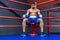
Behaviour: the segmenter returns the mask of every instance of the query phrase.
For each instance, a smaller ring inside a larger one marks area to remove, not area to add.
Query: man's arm
[[[38,14],[41,14],[39,8],[38,10]]]
[[[38,10],[38,16],[42,18],[42,15],[39,9]]]
[[[23,15],[23,18],[27,18],[29,14],[29,10],[27,10],[27,13]]]
[[[27,15],[29,15],[29,8],[27,11]]]

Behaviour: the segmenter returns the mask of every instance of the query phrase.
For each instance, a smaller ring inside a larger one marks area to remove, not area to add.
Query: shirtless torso
[[[39,9],[28,9],[28,15],[31,16],[37,16],[39,11]]]

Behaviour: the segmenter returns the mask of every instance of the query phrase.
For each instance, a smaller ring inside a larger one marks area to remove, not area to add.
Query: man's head
[[[31,6],[32,9],[35,9],[36,7],[35,3],[34,5],[33,3]]]

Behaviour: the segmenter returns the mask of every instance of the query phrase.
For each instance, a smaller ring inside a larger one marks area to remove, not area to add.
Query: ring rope
[[[21,2],[13,0],[9,0],[10,2],[14,2],[19,4],[23,4],[29,6],[30,6],[32,5],[24,2]]]
[[[0,16],[0,18],[12,19],[21,20],[23,20],[23,18],[11,16]],[[54,16],[52,17],[45,17],[42,19],[54,18],[60,18],[60,16],[55,16],[57,17]]]
[[[14,8],[10,8],[2,6],[0,6],[1,9],[12,10],[20,12],[26,12],[26,10],[23,10]]]
[[[27,10],[18,9],[14,8],[10,8],[2,6],[0,6],[1,9],[12,10],[19,12],[26,12]],[[57,8],[52,8],[44,10],[41,10],[41,12],[53,11],[53,10],[57,11],[55,10],[60,9],[60,7],[55,7]]]
[[[0,28],[21,28],[23,26],[21,25],[0,25]],[[55,28],[60,28],[60,25],[45,25],[45,27],[49,27],[48,26]]]
[[[14,2],[20,4],[22,4],[30,6],[32,5],[24,2],[20,2],[15,0],[9,0],[10,2]],[[48,3],[52,1],[55,1],[53,0],[48,0],[48,1],[36,4],[38,5],[36,6],[40,6],[42,4]]]
[[[48,0],[48,1],[36,4],[39,6],[43,4],[55,1],[56,0]]]
[[[23,18],[18,17],[8,16],[0,16],[0,18],[11,19],[22,20]]]

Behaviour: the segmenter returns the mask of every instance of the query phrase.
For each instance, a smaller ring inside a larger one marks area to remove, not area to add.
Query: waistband
[[[37,16],[31,16],[28,18],[37,18]]]

